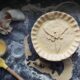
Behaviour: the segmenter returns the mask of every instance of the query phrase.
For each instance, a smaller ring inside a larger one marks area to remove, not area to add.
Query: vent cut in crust
[[[78,46],[80,41],[80,33],[78,24],[74,18],[68,14],[64,13],[65,12],[54,11],[52,12],[50,12],[43,15],[38,19],[37,20],[33,26],[31,33],[31,37],[34,48],[39,56],[47,60],[52,61],[60,61],[69,57],[74,53]]]

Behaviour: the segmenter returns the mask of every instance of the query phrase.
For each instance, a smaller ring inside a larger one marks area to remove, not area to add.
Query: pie
[[[34,48],[39,56],[47,60],[52,61],[60,61],[69,57],[74,53],[77,48],[79,44],[80,38],[80,34],[79,27],[77,22],[73,17],[66,13],[57,11],[52,11],[54,12],[49,12],[43,15],[37,20],[33,26],[31,33],[31,37]]]

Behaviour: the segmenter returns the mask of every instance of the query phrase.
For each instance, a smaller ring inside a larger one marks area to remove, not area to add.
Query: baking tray
[[[24,13],[26,17],[25,21],[22,21],[12,22],[11,25],[13,27],[13,31],[9,34],[6,36],[0,35],[0,38],[4,39],[7,42],[8,46],[8,51],[7,51],[5,56],[3,57],[6,61],[6,62],[9,66],[10,67],[20,75],[25,79],[23,80],[57,80],[53,78],[48,74],[44,73],[43,73],[35,68],[31,66],[31,67],[28,65],[27,64],[28,61],[35,61],[37,57],[38,59],[39,57],[36,53],[32,45],[31,39],[30,36],[31,29],[33,25],[37,19],[39,17],[43,14],[47,12],[54,11],[54,10],[61,11],[65,12],[71,15],[78,21],[78,22],[80,26],[80,9],[79,5],[73,2],[64,2],[56,6],[50,5],[52,6],[41,7],[41,4],[36,5],[28,4],[22,7],[21,9]],[[80,80],[80,48],[78,48],[74,55],[71,58],[73,65],[72,78],[69,80]],[[53,65],[54,70],[58,72],[60,76],[61,74],[64,70],[64,63],[62,62],[47,62],[53,64],[52,67]],[[4,70],[2,69],[0,69],[0,80],[16,80],[13,76]],[[25,56],[24,47],[24,39],[28,34],[28,42],[30,50],[32,54],[33,55],[27,56]]]

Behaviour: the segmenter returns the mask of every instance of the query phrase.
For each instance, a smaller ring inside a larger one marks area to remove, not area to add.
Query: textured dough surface
[[[64,53],[67,49],[68,51],[68,47],[69,49],[72,44],[75,38],[74,31],[73,32],[74,28],[72,28],[68,22],[61,19],[56,19],[54,20],[49,20],[45,22],[41,25],[41,27],[38,32],[37,37],[38,44],[41,49],[45,51],[43,52],[54,53]],[[59,40],[54,41],[54,37],[58,38],[58,37],[62,38],[62,40],[58,39]],[[64,33],[64,34],[61,33],[65,32]]]

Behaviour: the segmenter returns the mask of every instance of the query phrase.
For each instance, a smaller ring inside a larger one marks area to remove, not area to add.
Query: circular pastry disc
[[[68,14],[67,14],[63,12],[55,11],[51,12],[50,12],[43,15],[37,20],[32,29],[31,33],[31,37],[34,48],[39,56],[47,60],[52,61],[60,61],[69,57],[74,53],[77,48],[79,44],[80,38],[80,33],[78,24],[74,18]]]

